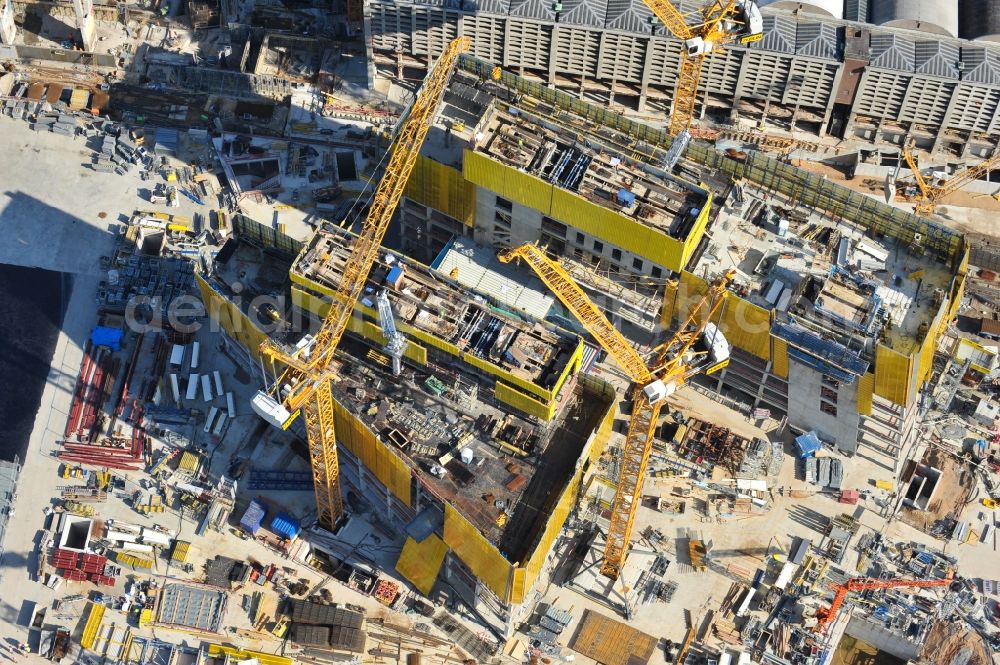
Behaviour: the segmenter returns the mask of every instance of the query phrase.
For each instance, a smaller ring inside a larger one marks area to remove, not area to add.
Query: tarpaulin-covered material
[[[253,499],[248,506],[246,511],[240,521],[240,526],[251,535],[255,535],[262,523],[267,512],[267,505],[258,499]]]
[[[272,518],[270,529],[277,537],[293,540],[297,537],[301,530],[301,526],[298,520],[287,513],[279,512]]]
[[[815,431],[809,431],[799,436],[794,440],[799,453],[800,458],[806,458],[814,456],[817,451],[823,446]]]
[[[123,335],[123,330],[101,326],[96,326],[92,332],[91,337],[91,342],[96,346],[103,346],[108,347],[113,351],[118,351],[121,347],[121,339]]]
[[[449,547],[437,536],[432,534],[419,543],[408,536],[396,565],[396,570],[412,583],[423,595],[428,596],[432,589]]]

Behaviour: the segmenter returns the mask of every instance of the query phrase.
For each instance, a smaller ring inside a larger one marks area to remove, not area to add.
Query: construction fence
[[[779,192],[800,204],[813,207],[835,217],[849,219],[869,230],[924,247],[957,267],[964,244],[961,235],[928,219],[895,208],[866,195],[829,181],[820,175],[810,173],[756,151],[750,151],[743,162],[725,156],[708,143],[692,141],[686,150],[685,156],[716,172],[725,172],[736,178],[742,178]],[[598,125],[614,129],[635,139],[635,153],[648,156],[670,147],[672,140],[666,131],[627,118],[612,109],[598,107],[572,95],[520,77],[511,72],[502,71],[499,84],[572,113]],[[469,55],[462,55],[459,60],[459,66],[485,80],[490,78],[494,65]]]

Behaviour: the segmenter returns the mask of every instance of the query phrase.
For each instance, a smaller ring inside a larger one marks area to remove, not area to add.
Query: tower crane
[[[756,0],[712,0],[690,24],[685,17],[670,0],[642,0],[672,34],[683,42],[676,94],[668,128],[670,136],[677,136],[689,129],[694,115],[701,70],[705,57],[710,53],[735,40],[745,44],[760,40],[763,35],[763,19]]]
[[[378,294],[376,300],[381,328],[386,338],[384,349],[391,359],[393,376],[398,376],[401,371],[401,361],[407,345],[406,337],[396,328],[394,316],[387,291],[383,289]]]
[[[636,513],[639,504],[658,416],[667,398],[698,372],[710,374],[727,366],[729,358],[729,346],[720,330],[711,321],[728,294],[727,286],[736,274],[732,269],[713,282],[673,337],[655,349],[655,359],[650,366],[588,297],[557,261],[549,258],[541,248],[531,243],[499,252],[498,259],[504,263],[523,259],[611,357],[617,362],[633,382],[634,404],[626,438],[622,465],[612,508],[601,573],[613,580],[618,578],[625,560]]]
[[[849,579],[846,583],[833,587],[836,591],[835,596],[829,608],[817,613],[818,622],[814,629],[817,632],[821,632],[835,619],[849,592],[883,589],[904,588],[926,588],[948,586],[952,580],[950,571],[946,578],[931,580],[888,580],[862,577]]]
[[[942,199],[1000,165],[1000,151],[996,152],[993,156],[949,178],[940,185],[929,182],[921,172],[916,157],[912,151],[912,143],[907,143],[902,150],[903,157],[913,174],[918,190],[915,202],[915,213],[922,216],[930,216]]]
[[[334,424],[334,401],[330,383],[333,376],[333,362],[336,349],[347,328],[356,303],[364,291],[368,275],[377,258],[381,244],[415,163],[452,69],[459,55],[470,47],[470,39],[461,37],[451,42],[425,80],[397,134],[384,174],[373,195],[368,213],[353,244],[340,279],[333,291],[331,306],[312,342],[288,353],[269,340],[261,344],[261,352],[273,365],[286,368],[269,391],[259,391],[250,402],[255,412],[273,425],[287,429],[299,413],[303,413],[317,504],[317,518],[320,524],[332,528],[343,512]]]

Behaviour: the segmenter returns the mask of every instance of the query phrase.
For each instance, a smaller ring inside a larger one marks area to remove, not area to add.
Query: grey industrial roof
[[[316,625],[340,625],[355,628],[361,628],[364,621],[364,614],[340,608],[330,605],[325,605],[299,599],[291,599],[290,604],[290,615],[293,623],[298,623]]]
[[[161,623],[185,626],[216,633],[220,627],[224,612],[226,596],[225,592],[213,589],[176,584],[168,584],[163,587],[159,608],[158,619]]]
[[[605,0],[562,0],[562,10],[559,18],[560,22],[583,25],[601,28],[605,26],[607,10],[607,4]]]
[[[292,625],[291,640],[301,645],[314,646],[328,646],[330,642],[330,627],[321,625],[317,626],[301,624]]]
[[[841,53],[841,43],[836,26],[826,23],[799,23],[796,31],[795,42],[795,52],[799,54],[824,59],[839,60]]]
[[[1000,55],[983,47],[962,47],[961,52],[961,58],[964,68],[961,74],[962,80],[993,85],[1000,85]]]
[[[793,19],[787,16],[774,15],[763,17],[763,31],[764,35],[762,39],[749,45],[752,48],[785,53],[794,53],[796,48],[796,25]]]
[[[958,70],[956,66],[959,60],[959,48],[955,45],[937,40],[921,40],[914,43],[914,59],[915,71],[921,74],[945,78],[958,78]]]
[[[556,16],[554,8],[555,3],[551,0],[511,0],[509,14],[513,16],[538,19],[548,21],[554,21]]]
[[[881,33],[872,35],[871,39],[872,49],[871,65],[875,67],[905,71],[914,71],[914,64],[915,58],[913,42],[896,34]]]
[[[606,23],[606,28],[625,31],[649,34],[651,30],[653,15],[650,9],[640,0],[609,0],[608,5]]]

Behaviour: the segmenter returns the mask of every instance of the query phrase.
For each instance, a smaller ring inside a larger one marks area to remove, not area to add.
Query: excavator
[[[621,367],[632,381],[633,407],[625,442],[622,465],[612,508],[601,573],[612,580],[617,580],[625,561],[651,451],[653,436],[660,412],[668,398],[697,373],[710,374],[725,367],[729,360],[729,345],[719,328],[712,322],[728,294],[727,287],[735,276],[735,270],[728,271],[712,283],[672,337],[653,351],[654,359],[649,365],[579,287],[557,260],[551,258],[537,245],[530,243],[499,252],[498,259],[504,263],[522,260],[529,266],[603,348]]]
[[[460,54],[469,49],[470,39],[461,37],[450,43],[425,80],[395,138],[384,174],[373,195],[368,213],[356,238],[340,279],[334,290],[331,306],[319,330],[309,343],[299,345],[290,353],[269,340],[261,345],[260,352],[276,367],[284,367],[281,375],[268,390],[258,391],[251,400],[252,409],[266,421],[277,427],[288,429],[299,414],[303,413],[317,504],[317,519],[322,526],[332,528],[342,516],[343,508],[334,425],[334,400],[330,385],[335,351],[347,328],[357,302],[364,291],[368,275],[378,256],[381,244],[416,161],[453,68]]]
[[[814,632],[821,633],[833,622],[846,599],[848,593],[870,590],[902,588],[928,588],[948,586],[953,580],[951,572],[945,578],[930,580],[889,580],[859,577],[850,579],[846,583],[834,586],[836,593],[830,607],[817,613],[818,622],[814,628]]]
[[[912,142],[905,144],[902,152],[903,158],[912,172],[917,189],[916,195],[910,199],[915,203],[915,214],[923,216],[931,216],[942,199],[958,190],[966,184],[979,178],[1000,165],[1000,151],[989,158],[939,183],[928,181],[921,171],[912,149]]]

